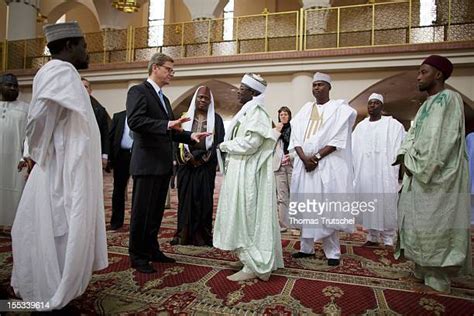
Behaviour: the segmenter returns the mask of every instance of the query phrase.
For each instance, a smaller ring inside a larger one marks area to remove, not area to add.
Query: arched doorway
[[[229,83],[217,80],[209,80],[201,83],[188,90],[173,102],[172,106],[174,114],[177,117],[181,116],[183,112],[186,112],[189,107],[189,105],[196,90],[200,86],[208,86],[213,93],[215,105],[215,109],[221,116],[225,122],[228,121],[240,110],[241,106],[237,98],[237,88]]]
[[[357,123],[369,114],[367,114],[367,103],[369,95],[375,92],[384,95],[384,111],[387,115],[391,115],[402,123],[406,130],[410,127],[410,123],[414,118],[419,108],[427,98],[427,94],[418,90],[416,78],[417,74],[417,70],[413,70],[397,74],[379,81],[362,92],[350,101],[350,105],[357,110],[358,114]],[[460,93],[463,99],[466,124],[466,134],[474,130],[474,102],[451,86],[446,84],[447,88]]]
[[[78,1],[70,1],[59,3],[52,7],[45,13],[48,17],[48,23],[54,23],[60,18],[64,15],[66,15],[66,21],[77,21],[81,27],[82,31],[85,33],[100,32],[99,17],[96,9],[92,0]]]

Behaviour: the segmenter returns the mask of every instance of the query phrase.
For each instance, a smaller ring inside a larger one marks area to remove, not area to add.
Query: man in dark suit
[[[113,169],[114,185],[112,197],[112,216],[110,221],[111,229],[116,230],[122,227],[124,221],[125,199],[127,183],[130,177],[130,167],[131,149],[133,141],[130,135],[130,130],[126,122],[126,111],[121,111],[113,115],[112,123],[109,135],[109,141],[110,147],[108,159],[109,161],[109,166]]]
[[[130,230],[129,251],[132,268],[143,273],[152,273],[156,271],[149,261],[173,263],[175,260],[166,256],[161,252],[157,238],[163,215],[168,188],[172,172],[173,158],[173,141],[193,144],[210,135],[210,133],[190,133],[182,130],[181,123],[191,120],[188,118],[182,118],[175,120],[169,101],[163,94],[161,89],[170,82],[174,74],[173,66],[174,62],[172,58],[161,53],[155,53],[148,64],[149,78],[144,82],[129,89],[127,97],[127,122],[133,134],[134,141],[130,165],[130,172],[134,179]]]
[[[106,168],[107,164],[109,151],[108,127],[109,128],[110,117],[105,108],[92,96],[92,92],[91,83],[85,78],[81,78],[81,80],[88,93],[90,97],[91,103],[97,123],[99,128],[101,139],[102,162],[102,166],[107,172],[111,172]]]

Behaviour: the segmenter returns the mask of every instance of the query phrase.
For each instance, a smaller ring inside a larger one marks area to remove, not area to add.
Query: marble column
[[[320,34],[326,32],[327,28],[328,16],[328,10],[321,11],[316,11],[311,13],[308,17],[307,26],[307,30],[308,34]],[[300,0],[303,10],[314,9],[322,9],[331,7],[330,0]]]
[[[20,40],[27,39],[32,39],[37,37],[36,32],[36,19],[37,11],[35,6],[37,1],[32,0],[27,3],[22,2],[18,2],[7,0],[6,2],[8,7],[7,12],[7,21],[8,21],[6,33],[6,39],[10,41]]]

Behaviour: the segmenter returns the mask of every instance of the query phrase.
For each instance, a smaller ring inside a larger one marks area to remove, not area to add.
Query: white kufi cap
[[[373,100],[379,100],[382,104],[384,103],[384,99],[382,95],[381,94],[373,93],[369,96],[368,101]]]
[[[266,83],[262,77],[258,75],[254,74],[245,74],[242,79],[241,82],[252,89],[257,91],[263,94],[266,88]]]
[[[65,22],[67,23],[50,24],[43,27],[43,31],[45,35],[47,43],[53,42],[57,40],[68,38],[75,38],[84,36],[80,27],[77,22]]]
[[[313,82],[319,81],[323,81],[329,84],[331,84],[331,77],[327,74],[318,72],[314,74],[313,78]]]

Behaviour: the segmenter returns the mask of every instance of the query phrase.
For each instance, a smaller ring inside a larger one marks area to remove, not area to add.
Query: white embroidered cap
[[[266,83],[264,79],[260,76],[256,74],[250,73],[252,74],[245,74],[242,79],[241,82],[252,89],[257,91],[261,93],[264,93],[267,84]]]
[[[67,22],[65,23],[61,23],[45,25],[43,28],[43,31],[45,35],[47,43],[54,42],[54,41],[66,38],[71,38],[82,37],[84,36],[80,27],[77,22]]]
[[[384,99],[382,95],[381,94],[373,93],[369,96],[368,101],[373,100],[377,100],[381,102],[382,104],[384,103]]]
[[[313,78],[313,82],[319,81],[323,81],[329,83],[327,84],[331,84],[331,77],[327,74],[318,72],[314,74]]]

